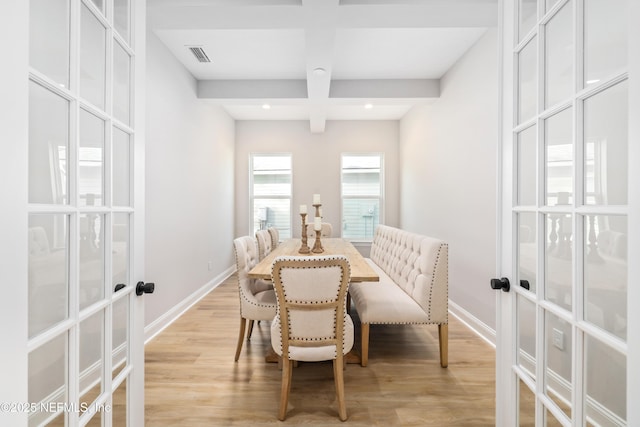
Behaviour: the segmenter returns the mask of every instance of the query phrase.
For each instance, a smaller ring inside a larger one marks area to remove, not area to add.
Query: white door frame
[[[0,87],[0,144],[2,151],[0,158],[0,210],[2,217],[0,224],[0,312],[0,336],[2,340],[0,355],[0,425],[27,426],[30,405],[38,403],[28,401],[28,255],[29,251],[27,237],[29,207],[28,203],[29,89],[29,0],[7,0],[2,3],[0,17],[0,50],[3,54],[3,64],[0,68],[0,77],[3,83]],[[133,203],[135,210],[131,223],[134,246],[133,261],[130,266],[130,285],[135,288],[135,282],[144,281],[144,176],[145,98],[146,0],[131,0],[132,28],[136,42],[136,61],[131,71],[134,84],[132,109],[135,120],[133,189],[135,196]],[[131,328],[129,354],[131,370],[127,386],[129,425],[135,426],[144,425],[144,298],[135,297],[135,292],[129,291]],[[71,424],[76,425],[78,417],[71,417]],[[71,0],[71,4],[77,6],[81,0]]]
[[[0,49],[3,53],[3,65],[0,69],[0,77],[3,83],[0,87],[0,145],[2,152],[0,159],[0,208],[2,219],[0,227],[0,287],[2,294],[0,298],[0,335],[3,349],[0,353],[0,376],[3,380],[0,387],[0,425],[27,425],[27,411],[7,411],[18,407],[6,407],[27,402],[27,304],[28,296],[26,283],[27,271],[27,206],[28,184],[26,177],[28,166],[28,47],[27,43],[29,34],[28,21],[29,2],[21,0],[3,1],[0,17]]]
[[[629,165],[635,165],[629,168],[629,222],[628,259],[636,261],[629,263],[628,309],[628,324],[636,327],[628,330],[627,398],[628,426],[640,425],[640,405],[636,404],[640,394],[640,366],[637,362],[640,358],[640,311],[637,306],[640,301],[640,286],[638,286],[638,277],[640,277],[640,248],[640,169],[637,165],[640,165],[640,114],[640,25],[640,1],[630,1],[628,7],[629,55],[628,60],[629,82]]]
[[[513,52],[515,4],[518,0],[500,0],[500,133],[498,164],[498,262],[497,275],[516,278],[513,256],[513,236],[515,232],[511,201],[514,189],[512,180],[513,156],[512,150],[514,103],[514,57]],[[640,360],[640,311],[636,305],[640,300],[640,288],[637,284],[637,279],[640,275],[640,221],[640,170],[637,166],[628,168],[628,258],[628,262],[627,357],[627,426],[640,425],[640,405],[636,405],[640,392],[640,367],[635,361]],[[516,397],[517,390],[512,368],[516,363],[513,341],[515,337],[515,293],[497,292],[496,357],[496,426],[511,426],[518,410]],[[640,20],[640,1],[630,0],[628,4],[628,53],[629,137],[629,165],[640,165],[640,72]],[[584,410],[579,403],[575,410]],[[542,425],[541,420],[535,425]]]

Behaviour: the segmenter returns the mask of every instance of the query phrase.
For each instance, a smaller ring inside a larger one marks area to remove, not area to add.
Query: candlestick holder
[[[314,244],[313,249],[311,249],[311,252],[316,253],[322,253],[324,252],[324,248],[322,247],[321,240],[321,231],[319,230],[315,230],[316,236]]]
[[[314,245],[312,250],[311,248],[311,252],[316,253],[322,253],[325,251],[324,250],[321,243],[321,230],[315,230],[316,235]],[[320,219],[320,210],[321,204],[314,204],[311,206],[314,206],[316,211],[315,217]],[[314,230],[315,228],[315,220],[314,222]]]
[[[302,243],[300,249],[297,251],[302,254],[308,254],[310,253],[310,249],[307,243],[308,243],[306,229],[306,218],[307,214],[305,213],[301,213],[301,239]]]

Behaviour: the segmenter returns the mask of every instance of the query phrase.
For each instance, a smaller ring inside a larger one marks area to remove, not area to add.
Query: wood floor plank
[[[146,346],[145,416],[146,426],[257,426],[282,424],[277,418],[280,395],[281,372],[275,363],[265,363],[264,357],[270,346],[270,323],[265,321],[255,325],[251,340],[245,342],[238,362],[233,362],[239,325],[238,316],[239,304],[236,280],[233,275],[193,307]],[[344,372],[345,394],[348,418],[346,424],[357,426],[495,426],[495,350],[450,315],[449,334],[449,368],[441,368],[439,362],[438,330],[436,325],[371,325],[368,367],[349,364]],[[301,363],[294,369],[286,422],[290,425],[345,425],[339,420],[331,362]],[[356,349],[359,344],[359,327],[356,325]],[[357,312],[353,310],[354,324],[358,325]]]

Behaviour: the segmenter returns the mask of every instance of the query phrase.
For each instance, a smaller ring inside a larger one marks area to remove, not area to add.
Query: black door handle
[[[115,293],[126,287],[126,285],[121,283],[115,286],[114,293]]]
[[[155,289],[155,284],[153,283],[145,283],[141,281],[139,281],[136,286],[136,295],[140,296],[144,293],[153,293]]]
[[[530,284],[528,280],[520,280],[520,286],[527,290],[530,290]]]
[[[502,289],[502,291],[507,292],[510,290],[510,283],[508,278],[504,277],[499,279],[495,278],[491,279],[491,288],[495,290]]]

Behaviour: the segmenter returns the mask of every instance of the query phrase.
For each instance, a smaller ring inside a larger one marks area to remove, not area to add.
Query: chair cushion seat
[[[256,292],[254,295],[256,301],[255,302],[243,304],[242,311],[243,317],[254,320],[272,320],[275,314],[277,302],[275,292],[273,289]]]
[[[380,277],[380,282],[358,282],[350,284],[349,291],[351,298],[355,305],[359,316],[362,323],[381,324],[429,323],[428,316],[419,304],[401,288],[378,266],[370,259],[366,260]]]
[[[303,361],[318,361],[331,360],[336,358],[337,353],[335,345],[316,347],[303,347],[290,345],[289,350],[290,360]],[[354,341],[354,326],[351,317],[347,315],[345,318],[344,333],[343,354],[347,353],[352,349]],[[271,340],[273,349],[278,355],[282,356],[282,345],[280,327],[280,319],[276,316],[271,326]]]

